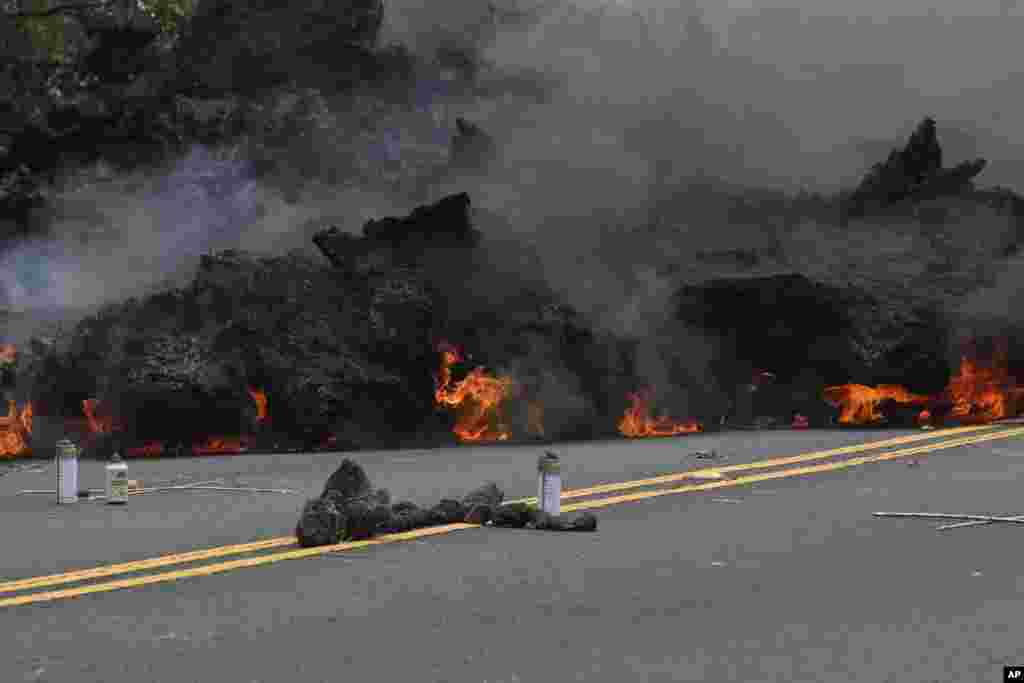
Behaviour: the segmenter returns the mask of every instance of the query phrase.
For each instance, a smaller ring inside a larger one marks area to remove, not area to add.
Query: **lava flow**
[[[879,410],[880,401],[890,399],[898,403],[923,406],[916,419],[921,426],[930,425],[935,407],[952,404],[948,418],[958,423],[984,423],[1018,414],[1024,388],[1014,384],[1008,372],[1006,345],[1003,340],[996,344],[991,360],[983,362],[977,359],[975,348],[971,344],[968,353],[962,356],[958,370],[941,393],[933,396],[914,395],[900,385],[880,385],[874,388],[854,383],[824,388],[824,399],[840,409],[839,422],[843,424],[869,424],[884,419]]]
[[[467,442],[508,440],[510,433],[501,413],[501,404],[510,394],[513,384],[511,377],[494,377],[487,375],[482,367],[475,368],[461,381],[453,381],[451,367],[462,359],[458,349],[442,341],[438,348],[441,353],[441,366],[435,378],[435,401],[439,405],[455,409],[456,421],[453,431],[458,439]]]
[[[857,384],[846,384],[824,388],[824,400],[841,410],[837,421],[842,424],[869,424],[880,421],[884,418],[879,411],[879,404],[884,400],[889,399],[901,404],[922,405],[927,404],[930,400],[928,396],[913,394],[900,385],[880,385],[873,387]]]
[[[15,402],[12,399],[9,403],[9,410],[7,415],[0,418],[0,457],[14,457],[26,454],[29,449],[27,438],[32,432],[32,421],[33,411],[32,404],[28,403],[19,411]]]
[[[206,455],[237,454],[249,450],[249,437],[242,435],[234,435],[228,436],[218,435],[208,437],[203,441],[192,446],[191,451],[194,455]],[[247,390],[255,405],[257,413],[256,418],[257,423],[263,423],[268,417],[267,405],[267,398],[264,391],[250,386]]]
[[[672,436],[703,431],[703,426],[694,420],[678,421],[666,416],[651,417],[651,404],[653,400],[653,392],[650,388],[627,394],[631,404],[626,410],[618,425],[619,432],[626,437],[635,438]]]

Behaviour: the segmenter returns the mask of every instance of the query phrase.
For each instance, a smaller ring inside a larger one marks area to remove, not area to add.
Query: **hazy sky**
[[[1019,132],[1024,78],[1017,75],[1024,56],[1020,38],[1024,33],[1024,12],[1006,0],[953,1],[893,0],[766,2],[759,0],[632,0],[553,2],[549,0],[494,0],[499,8],[533,7],[540,19],[527,29],[504,32],[486,43],[485,54],[500,65],[538,69],[563,75],[568,87],[548,111],[501,113],[500,129],[512,118],[545,121],[555,130],[568,112],[573,133],[581,123],[573,105],[584,103],[591,127],[600,127],[606,140],[641,122],[668,118],[721,147],[733,147],[730,172],[746,182],[792,188],[809,185],[826,191],[853,182],[873,159],[865,156],[863,143],[903,141],[921,116],[935,115],[951,161],[979,153],[994,162],[985,173],[986,181],[1015,184],[1024,154],[1024,136]],[[443,34],[469,40],[486,24],[486,4],[475,10],[456,0],[393,0],[388,5],[388,36],[425,48]],[[711,30],[706,37],[688,31],[687,17],[697,15]],[[693,165],[708,166],[704,152],[698,152]],[[656,146],[663,147],[663,129]]]

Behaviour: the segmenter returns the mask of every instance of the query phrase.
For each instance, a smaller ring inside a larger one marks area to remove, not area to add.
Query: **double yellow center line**
[[[726,466],[696,470],[643,479],[603,484],[564,492],[562,499],[592,498],[562,507],[565,512],[598,508],[662,496],[746,485],[764,481],[834,471],[865,464],[924,454],[949,448],[1024,435],[1024,428],[1009,429],[988,425],[936,431],[797,455]],[[0,594],[25,593],[0,599],[0,607],[33,604],[232,571],[238,569],[439,535],[477,527],[472,524],[459,523],[421,529],[366,540],[312,548],[297,548],[293,537],[280,537],[62,573],[0,583]],[[40,589],[231,556],[263,552],[284,547],[288,550],[160,573],[130,577],[45,592]],[[909,444],[923,441],[931,443],[812,465],[806,463]],[[664,486],[689,479],[710,477],[716,480],[673,487]],[[730,474],[755,470],[774,470],[728,478]],[[664,487],[628,493],[621,492],[649,487]],[[536,499],[521,499],[530,503]]]

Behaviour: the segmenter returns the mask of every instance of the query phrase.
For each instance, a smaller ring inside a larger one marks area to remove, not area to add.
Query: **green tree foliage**
[[[16,20],[17,27],[28,35],[34,47],[42,51],[51,60],[57,62],[64,62],[66,57],[65,26],[65,17],[60,14],[48,15],[43,15],[48,8],[48,0],[27,0],[21,4],[20,12],[29,16],[19,16]],[[38,12],[41,16],[31,16]]]
[[[139,0],[139,8],[156,20],[164,33],[173,34],[178,32],[195,8],[196,0]]]
[[[6,15],[15,19],[15,25],[29,37],[33,45],[52,61],[63,62],[69,57],[66,29],[69,21],[85,12],[97,12],[110,14],[122,21],[130,21],[130,15],[136,12],[148,15],[154,19],[165,34],[176,35],[194,10],[197,0],[0,0],[0,20]]]

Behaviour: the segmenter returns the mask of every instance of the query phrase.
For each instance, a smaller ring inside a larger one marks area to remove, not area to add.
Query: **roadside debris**
[[[945,530],[998,523],[1024,524],[1024,516],[1000,516],[969,514],[894,512],[874,512],[874,517],[893,518],[913,518],[947,520],[959,520],[958,523],[939,526],[936,530]]]
[[[45,466],[34,463],[27,464],[5,464],[0,470],[0,477],[7,476],[13,474],[26,472],[29,473],[39,473],[45,471]]]
[[[960,528],[986,525],[998,521],[1012,522],[1024,521],[1024,516],[994,520],[975,520],[943,525],[936,527],[936,530],[950,530]]]
[[[597,524],[596,517],[589,512],[574,518],[545,513],[534,506],[522,503],[503,504],[504,494],[495,483],[487,483],[470,492],[460,500],[444,498],[431,508],[423,508],[409,501],[391,502],[387,489],[374,489],[363,467],[346,457],[329,479],[321,496],[305,501],[294,531],[300,547],[309,547],[368,539],[379,533],[398,533],[429,526],[464,523],[501,527],[532,528],[559,531],[595,531]]]
[[[711,449],[709,450],[699,450],[692,453],[691,456],[698,459],[716,459],[720,458],[720,457],[715,449]]]
[[[222,480],[211,480],[182,485],[158,486],[147,488],[142,488],[140,483],[133,479],[129,484],[127,495],[131,496],[174,491],[203,491],[226,492],[255,493],[269,493],[289,495],[298,494],[296,490],[250,487],[231,487],[222,485]],[[109,496],[105,489],[80,489],[77,495],[78,499],[99,500],[106,500]],[[27,489],[19,491],[17,495],[56,495],[56,490],[47,490]]]

